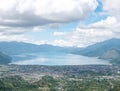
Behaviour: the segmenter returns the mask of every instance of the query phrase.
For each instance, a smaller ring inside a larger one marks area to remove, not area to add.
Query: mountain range
[[[95,45],[91,45],[85,48],[71,47],[62,47],[56,46],[45,44],[41,45],[37,45],[29,43],[17,42],[0,42],[0,61],[2,64],[1,60],[7,60],[3,58],[7,58],[10,59],[10,57],[6,55],[8,55],[12,56],[13,55],[17,55],[27,53],[35,53],[39,52],[43,53],[50,52],[59,52],[70,53],[80,55],[91,57],[98,57],[99,59],[103,59],[108,60],[112,63],[114,64],[118,64],[119,63],[120,65],[120,39],[113,38],[113,39],[108,40],[94,44]],[[11,60],[7,61],[5,62],[7,63],[11,62],[9,61]]]
[[[120,39],[113,38],[113,39],[108,40],[101,42],[95,44],[87,47],[83,49],[80,51],[74,52],[74,53],[85,56],[94,57],[98,57],[99,59],[103,59],[108,60],[112,63],[114,64],[115,62],[115,64],[118,63],[120,64]]]
[[[1,51],[6,54],[10,55],[14,55],[26,53],[30,53],[45,52],[64,52],[69,53],[73,51],[81,50],[81,48],[71,47],[62,47],[56,46],[45,44],[39,45],[28,43],[21,42],[17,42],[13,41],[15,42],[0,42],[0,51]]]

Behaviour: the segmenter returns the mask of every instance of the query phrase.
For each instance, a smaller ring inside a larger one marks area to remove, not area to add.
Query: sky
[[[84,47],[106,40],[113,38],[120,38],[120,10],[119,3],[120,5],[120,0],[0,0],[0,41],[14,41],[31,43],[38,44],[49,44],[59,46],[67,46]]]

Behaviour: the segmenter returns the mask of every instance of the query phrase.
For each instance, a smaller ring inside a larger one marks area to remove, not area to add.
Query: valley
[[[54,65],[58,64],[59,65],[63,65],[66,60],[65,66],[66,65],[80,65],[80,63],[84,63],[81,65],[85,65],[90,63],[97,64],[102,64],[100,63],[106,64],[110,63],[111,64],[116,65],[120,64],[120,39],[116,39],[115,38],[108,40],[98,43],[89,46],[84,48],[74,47],[64,47],[49,45],[48,44],[38,45],[29,43],[19,42],[0,42],[0,52],[10,58],[12,59],[5,63],[8,64],[14,62],[19,64],[23,63],[21,64],[27,65],[29,62],[32,66],[32,64],[37,65],[37,64],[41,65]],[[36,61],[36,62],[33,61],[37,60]],[[6,61],[8,60],[3,60]],[[72,61],[75,60],[74,62]],[[35,62],[36,64],[34,64]],[[20,61],[22,62],[19,62]]]

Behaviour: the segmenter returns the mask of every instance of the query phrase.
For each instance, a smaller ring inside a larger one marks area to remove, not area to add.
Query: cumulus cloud
[[[106,20],[102,20],[93,24],[89,25],[89,27],[93,27],[96,28],[94,27],[99,28],[109,28],[114,27],[112,26],[117,24],[117,19],[114,17],[110,17],[109,15],[109,18],[108,16]]]
[[[54,36],[60,36],[62,40],[60,40],[58,44],[57,42],[56,45],[60,44],[61,41],[62,45],[60,46],[64,45],[65,46],[74,46],[83,47],[94,44],[94,43],[106,40],[106,39],[110,39],[114,37],[119,38],[120,33],[119,28],[120,30],[120,25],[118,21],[117,21],[115,17],[111,17],[109,16],[104,20],[103,20],[87,25],[82,25],[80,24],[76,29],[71,32],[56,32],[55,31]],[[65,45],[68,44],[70,45]],[[64,42],[62,41],[64,40]]]
[[[39,44],[40,43],[45,43],[57,45],[62,46],[78,46],[80,47],[87,46],[94,43],[115,37],[119,38],[120,33],[119,28],[120,30],[120,9],[119,5],[120,1],[118,0],[98,0],[103,3],[101,4],[103,5],[102,9],[103,10],[98,13],[102,13],[101,17],[104,12],[108,17],[107,18],[87,25],[83,23],[80,23],[73,31],[63,32],[57,32],[57,31],[53,33],[53,37],[54,37],[52,41],[42,40],[32,40],[27,38],[24,34],[25,33],[32,31],[40,31],[49,27],[50,28],[56,28],[66,23],[71,23],[71,22],[84,20],[88,15],[92,13],[96,15],[98,15],[94,12],[98,5],[98,4],[97,0],[0,0],[0,40],[6,40],[10,41],[14,40],[21,41],[30,42]],[[94,17],[94,16],[95,15],[91,16]]]
[[[58,39],[55,40],[52,42],[50,44],[58,46],[73,46],[73,43],[72,42],[60,39],[56,40]]]
[[[97,1],[95,0],[58,0],[60,1],[52,0],[0,0],[0,25],[10,27],[31,27],[44,25],[48,24],[61,23],[65,23],[80,20],[85,18],[87,14],[88,14],[93,11],[94,11],[97,6]]]
[[[81,28],[93,29],[92,28],[100,30],[106,30],[115,32],[119,32],[120,34],[119,28],[120,30],[120,23],[116,17],[112,16],[108,16],[105,20],[101,20],[97,22],[90,24],[88,26],[82,25],[78,26]]]
[[[100,20],[87,25],[86,24],[82,24],[80,23],[76,29],[71,32],[67,33],[69,32],[56,32],[55,31],[54,36],[60,36],[65,42],[65,45],[67,41],[69,45],[70,43],[72,46],[76,46],[83,47],[93,44],[97,42],[100,42],[108,39],[115,38],[120,38],[120,10],[119,3],[120,5],[120,0],[101,0],[103,6],[102,8],[101,15],[105,15],[109,16],[105,19]],[[64,43],[64,42],[60,42],[63,43]],[[67,40],[64,40],[65,39]]]
[[[103,6],[103,10],[110,15],[114,16],[120,20],[120,5],[119,7],[120,3],[120,0],[102,0]]]
[[[0,35],[0,40],[6,40],[7,36],[9,36],[10,39],[7,40],[14,40],[16,39],[17,41],[21,39],[21,41],[26,40],[25,36],[23,39],[23,34],[27,32],[34,31],[41,31],[41,30],[49,27],[50,28],[56,28],[60,26],[62,24],[83,20],[87,15],[95,10],[98,4],[96,0],[0,0]]]
[[[0,33],[0,41],[20,41],[18,42],[22,41],[27,42],[28,40],[23,34],[18,36],[19,35],[7,35],[7,36]]]
[[[111,11],[115,11],[113,10],[118,11],[120,10],[119,3],[120,5],[120,1],[118,0],[109,0],[111,1],[107,0],[102,0],[103,4],[103,10]]]

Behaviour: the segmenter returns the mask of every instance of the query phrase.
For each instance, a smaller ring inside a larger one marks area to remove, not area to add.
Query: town
[[[9,89],[7,88],[5,88],[6,86],[1,87],[0,89],[0,91],[3,91],[2,88],[7,89],[9,90],[3,90],[6,91],[11,91],[10,89],[13,91],[119,91],[120,89],[120,67],[116,65],[86,65],[66,66],[53,66],[35,65],[0,65],[0,81],[6,82],[13,85],[11,88],[8,85]],[[22,87],[20,85],[16,88],[13,84],[18,83],[21,82],[20,84],[24,87]],[[27,84],[31,85],[32,86],[27,86],[25,85]],[[21,90],[14,90],[18,88]],[[9,80],[4,80],[7,79]],[[26,84],[24,83],[26,82]]]

